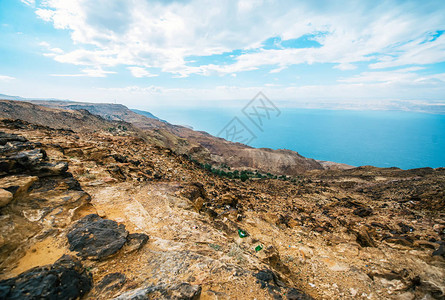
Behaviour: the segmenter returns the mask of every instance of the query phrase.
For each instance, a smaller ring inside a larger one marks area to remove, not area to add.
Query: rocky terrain
[[[147,133],[152,142],[164,147],[168,147],[178,154],[186,154],[202,163],[208,163],[216,166],[227,165],[233,168],[259,170],[265,173],[269,172],[282,175],[297,175],[313,169],[323,169],[323,165],[312,159],[306,158],[293,151],[287,150],[278,150],[253,148],[243,144],[230,142],[201,131],[195,131],[183,126],[173,125],[155,118],[149,117],[133,112],[123,105],[115,104],[101,104],[60,101],[33,101],[33,103],[53,108],[76,110],[85,110],[109,120],[128,122]],[[330,162],[331,166],[342,165]]]
[[[1,101],[4,118],[0,123],[0,299],[233,299],[444,299],[445,292],[445,168],[404,170],[395,168],[383,169],[368,166],[344,170],[316,168],[290,177],[271,178],[231,179],[215,175],[185,155],[155,143],[137,126],[117,120],[111,121],[84,111],[51,110],[51,127],[16,119],[19,112],[22,119],[36,117],[23,111],[42,113],[48,109],[34,106],[26,109]],[[10,110],[5,117],[5,107]]]

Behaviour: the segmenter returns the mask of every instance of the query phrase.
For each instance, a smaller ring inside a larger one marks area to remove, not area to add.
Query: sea
[[[227,108],[200,108],[162,108],[158,107],[149,111],[158,117],[174,124],[187,126],[196,130],[205,131],[213,135],[224,137],[223,129],[235,119],[240,121],[255,138],[245,142],[250,146],[277,149],[289,149],[297,152],[306,157],[327,161],[343,163],[354,166],[370,165],[380,167],[397,167],[403,169],[408,169],[426,167],[445,167],[445,115],[402,111],[371,111],[281,108],[279,112],[271,112],[268,116],[264,113],[260,124],[258,119],[247,117],[241,109],[231,107]]]

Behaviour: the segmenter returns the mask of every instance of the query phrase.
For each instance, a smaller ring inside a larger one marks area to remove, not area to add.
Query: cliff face
[[[0,230],[0,298],[62,297],[68,299],[142,299],[146,298],[167,299],[311,299],[442,299],[445,294],[445,214],[445,169],[426,169],[406,170],[363,167],[346,170],[313,170],[290,180],[259,179],[238,180],[215,176],[184,156],[157,145],[130,129],[108,130],[122,124],[100,119],[105,128],[62,130],[18,120],[1,120],[0,125]]]

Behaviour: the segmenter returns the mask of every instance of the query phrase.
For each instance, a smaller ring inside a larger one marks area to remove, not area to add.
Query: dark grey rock
[[[298,300],[309,300],[313,299],[313,298],[299,290],[291,287],[287,287],[278,277],[273,271],[266,269],[259,271],[253,276],[257,278],[257,283],[261,284],[261,288],[267,288],[269,292],[274,298],[281,299],[279,292],[283,290],[280,287],[287,289],[286,294],[287,299]]]
[[[71,251],[75,251],[83,258],[96,260],[100,260],[114,254],[122,248],[126,242],[126,239],[128,235],[124,225],[120,225],[116,222],[112,220],[104,219],[95,214],[90,214],[77,222],[71,229],[67,235]]]
[[[0,299],[15,299],[19,300],[28,299],[77,299],[81,297],[91,289],[92,283],[92,278],[84,270],[80,262],[67,255],[65,255],[52,265],[33,268],[11,279],[0,281]]]
[[[126,244],[125,245],[125,250],[123,250],[127,253],[129,253],[140,250],[147,242],[149,240],[149,236],[143,233],[133,233],[128,235]]]
[[[12,142],[16,141],[20,142],[24,142],[28,141],[23,137],[15,134],[11,134],[3,132],[0,132],[0,145],[3,146],[7,144],[8,142]]]
[[[445,248],[444,244],[441,244],[438,249],[433,252],[432,255],[435,256],[443,256],[441,257],[445,258]]]

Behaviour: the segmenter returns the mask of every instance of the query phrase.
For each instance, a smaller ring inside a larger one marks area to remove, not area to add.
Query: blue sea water
[[[290,108],[282,109],[279,117],[271,116],[269,120],[265,120],[261,131],[250,122],[242,113],[240,109],[232,108],[179,108],[173,109],[150,109],[155,115],[174,124],[191,126],[196,130],[202,130],[216,136],[232,118],[236,116],[258,137],[249,144],[255,147],[266,147],[274,149],[288,149],[296,151],[306,157],[349,164],[354,166],[369,165],[381,167],[398,167],[404,169],[424,167],[445,167],[445,115],[398,111],[363,111],[341,110],[303,109]]]

